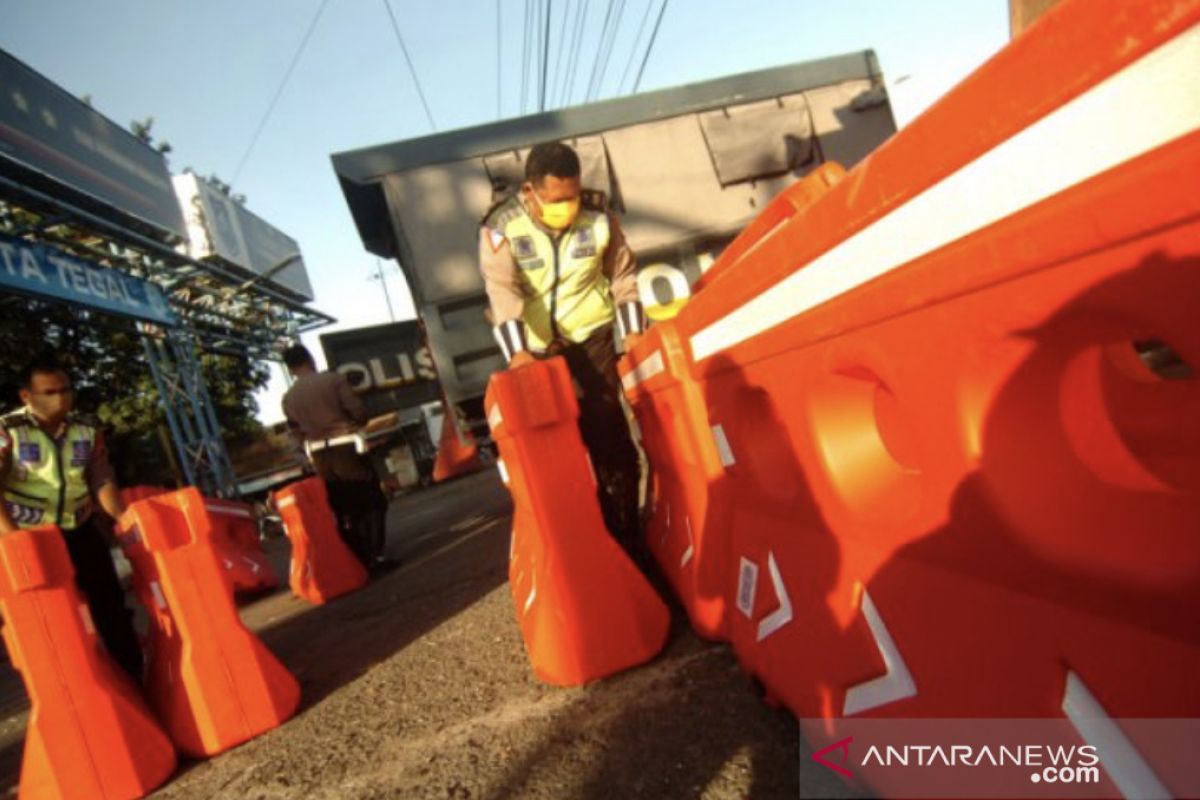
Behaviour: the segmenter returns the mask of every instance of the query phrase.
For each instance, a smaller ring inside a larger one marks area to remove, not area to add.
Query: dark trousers
[[[621,384],[616,368],[617,356],[614,349],[612,325],[599,330],[583,343],[569,343],[551,347],[547,355],[563,355],[578,389],[580,412],[578,424],[582,440],[591,457],[598,484],[598,497],[606,527],[628,553],[635,554],[639,549],[638,509],[639,460],[621,401]]]
[[[370,566],[383,557],[386,541],[386,516],[388,501],[380,486],[369,459],[364,455],[357,453],[353,445],[347,444],[318,450],[313,453],[314,465],[326,484],[330,505],[338,522],[339,532],[346,544],[365,566]]]
[[[94,517],[76,528],[61,531],[75,571],[76,584],[86,598],[96,630],[109,653],[120,666],[140,685],[142,679],[143,655],[132,621],[132,615],[125,603],[125,594],[117,575],[108,544]]]

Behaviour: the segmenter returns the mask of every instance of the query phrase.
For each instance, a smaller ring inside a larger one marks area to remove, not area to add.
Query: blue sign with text
[[[75,257],[55,248],[0,235],[0,289],[63,301],[167,326],[175,326],[177,321],[161,288],[155,284]]]

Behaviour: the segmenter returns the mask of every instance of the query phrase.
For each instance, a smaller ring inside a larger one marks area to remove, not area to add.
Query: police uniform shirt
[[[95,433],[95,438],[87,458],[85,473],[89,489],[93,496],[104,486],[115,481],[115,473],[110,462],[105,441],[102,433],[98,428]],[[14,438],[0,423],[0,485],[7,485],[8,481],[15,477],[15,471],[23,468],[13,454]],[[60,444],[66,436],[68,427],[77,417],[70,414],[57,431],[46,434]],[[40,458],[49,457],[48,454],[32,453],[26,455]],[[64,454],[65,458],[71,458],[72,454]]]
[[[493,318],[492,325],[500,329],[508,321],[521,320],[530,288],[524,281],[510,242],[494,227],[488,225],[486,219],[479,233],[480,265]],[[628,244],[616,216],[606,210],[609,230],[609,240],[601,259],[601,268],[608,281],[613,302],[618,307],[638,302],[636,257]],[[526,207],[526,211],[534,225],[554,239],[564,233],[548,229]],[[603,194],[585,191],[585,207],[604,204]]]
[[[306,441],[318,441],[347,433],[366,423],[369,415],[360,397],[355,393],[344,375],[335,371],[318,372],[299,376],[283,397],[282,409],[290,427],[298,430]]]

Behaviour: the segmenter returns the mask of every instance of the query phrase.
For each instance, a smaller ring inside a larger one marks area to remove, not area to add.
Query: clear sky
[[[316,294],[315,306],[340,320],[335,329],[388,322],[388,309],[376,273],[377,262],[361,245],[329,160],[330,153],[429,134],[432,130],[382,0],[0,0],[0,46],[72,93],[91,96],[94,107],[120,124],[153,115],[155,136],[171,142],[170,168],[217,174],[247,196],[250,209],[299,241]],[[885,74],[898,124],[905,123],[1008,42],[1007,0],[669,0],[639,88],[640,92],[873,47]],[[391,7],[439,132],[520,114],[526,0],[467,0],[434,2],[391,0]],[[551,7],[548,109],[583,103],[608,7],[619,25],[603,81],[593,100],[629,94],[662,0],[540,0]],[[565,11],[572,22],[583,8],[586,14],[572,93],[564,103],[566,71],[571,36],[559,37]],[[382,265],[397,320],[414,317],[412,301],[394,263]],[[266,423],[279,420],[280,376],[260,398],[260,416]],[[252,150],[250,145],[298,52],[299,58]],[[315,334],[305,341],[320,358]],[[535,111],[530,87],[525,112]]]

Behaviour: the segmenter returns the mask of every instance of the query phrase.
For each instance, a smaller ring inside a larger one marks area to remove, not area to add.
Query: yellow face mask
[[[534,188],[533,192],[538,201],[541,210],[540,217],[542,222],[548,227],[555,230],[563,230],[569,227],[577,216],[580,208],[580,198],[578,197],[558,202],[550,203],[542,199]]]

